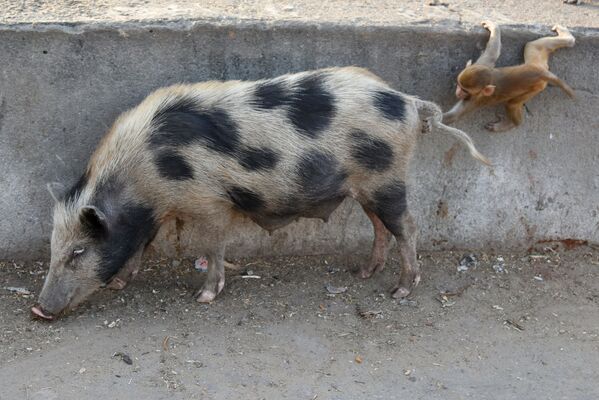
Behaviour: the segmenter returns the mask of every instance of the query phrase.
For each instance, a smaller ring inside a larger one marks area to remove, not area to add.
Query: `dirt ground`
[[[504,273],[499,255],[476,254],[467,271],[457,271],[464,253],[437,253],[420,255],[424,279],[411,299],[400,303],[387,296],[398,274],[398,260],[394,258],[383,272],[364,282],[351,274],[367,257],[308,257],[249,260],[237,260],[240,271],[227,270],[227,287],[212,305],[198,304],[191,295],[205,277],[190,262],[148,261],[138,279],[122,292],[101,291],[83,306],[61,320],[50,323],[30,319],[29,310],[42,284],[47,264],[0,264],[0,399],[71,399],[94,398],[129,399],[396,399],[599,399],[599,250],[587,246],[568,251],[555,251],[549,247],[532,253],[502,254]],[[11,292],[6,287],[23,287],[33,292],[30,296]],[[343,294],[330,294],[326,287],[331,290],[348,288]]]
[[[500,1],[478,0],[267,0],[205,0],[199,1],[173,0],[0,0],[0,23],[8,24],[21,23],[89,23],[102,22],[207,20],[218,21],[252,20],[269,21],[308,21],[312,23],[338,23],[356,25],[447,24],[478,25],[482,19],[490,19],[501,24],[553,25],[557,23],[570,27],[599,28],[599,0],[585,0],[578,6],[564,4],[562,0],[504,0]]]

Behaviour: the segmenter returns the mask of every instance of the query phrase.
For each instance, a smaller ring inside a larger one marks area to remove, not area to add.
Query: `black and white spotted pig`
[[[347,67],[292,74],[261,81],[208,82],[157,89],[137,107],[120,116],[93,154],[85,172],[74,186],[61,196],[54,193],[55,205],[51,249],[51,266],[37,305],[31,309],[37,316],[48,319],[75,306],[104,284],[121,289],[137,272],[143,251],[165,219],[173,217],[195,220],[210,234],[202,237],[208,260],[207,279],[197,298],[201,302],[211,302],[223,288],[225,280],[223,261],[226,240],[240,218],[248,218],[270,232],[301,217],[326,218],[348,195],[359,202],[374,225],[375,238],[370,262],[361,269],[360,276],[366,278],[383,267],[393,236],[397,240],[402,264],[400,280],[393,291],[393,297],[406,297],[421,279],[416,257],[416,226],[407,209],[405,181],[409,163],[418,135],[423,129],[419,109],[432,115],[424,129],[439,128],[455,135],[468,146],[473,156],[486,163],[464,132],[441,125],[441,110],[434,104],[397,92],[376,76],[364,69]]]

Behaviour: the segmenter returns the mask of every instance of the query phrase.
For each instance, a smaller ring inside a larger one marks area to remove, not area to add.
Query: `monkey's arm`
[[[475,63],[485,65],[490,67],[494,67],[497,60],[500,55],[501,47],[501,36],[499,28],[496,24],[490,21],[483,21],[482,26],[490,32],[490,36],[485,49],[481,55]]]
[[[443,114],[443,124],[451,124],[459,119],[460,117],[476,108],[472,101],[461,100],[453,106],[449,111]]]

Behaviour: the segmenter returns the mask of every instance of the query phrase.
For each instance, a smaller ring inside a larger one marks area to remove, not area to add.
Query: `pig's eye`
[[[77,248],[73,250],[73,256],[77,257],[78,256],[82,254],[83,252],[84,254],[85,249],[83,248]]]

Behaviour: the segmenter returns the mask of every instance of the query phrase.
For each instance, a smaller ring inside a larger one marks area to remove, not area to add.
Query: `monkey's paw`
[[[481,24],[483,27],[484,28],[491,32],[497,28],[497,25],[493,22],[489,20],[484,20],[486,21],[482,21]]]

